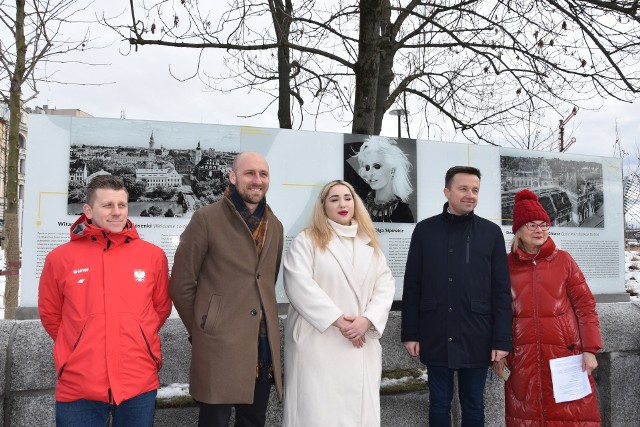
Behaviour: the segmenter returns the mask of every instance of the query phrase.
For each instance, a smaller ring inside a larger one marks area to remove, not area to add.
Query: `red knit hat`
[[[537,195],[528,189],[525,189],[518,192],[515,196],[515,202],[513,210],[513,221],[512,230],[514,233],[525,223],[533,221],[543,221],[550,223],[550,218],[543,206],[539,203]]]

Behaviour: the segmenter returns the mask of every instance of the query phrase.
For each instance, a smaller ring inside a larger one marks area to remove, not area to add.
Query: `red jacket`
[[[63,402],[86,399],[118,404],[127,399],[159,387],[158,372],[162,365],[160,339],[158,332],[170,313],[172,304],[168,294],[168,266],[166,256],[160,248],[140,239],[136,229],[130,221],[121,233],[112,233],[89,224],[83,214],[71,228],[71,241],[52,250],[46,258],[40,279],[38,308],[43,326],[54,341],[54,359],[57,373],[56,400]]]
[[[589,375],[592,391],[590,395],[576,401],[556,404],[553,395],[549,363],[550,359],[580,354],[584,351],[596,353],[602,346],[598,317],[594,298],[577,264],[567,252],[557,249],[552,239],[548,238],[537,255],[528,254],[519,249],[510,253],[508,257],[513,299],[513,352],[507,357],[507,363],[512,373],[505,385],[506,417],[506,426],[578,426],[589,427],[601,425],[595,392],[593,377]]]

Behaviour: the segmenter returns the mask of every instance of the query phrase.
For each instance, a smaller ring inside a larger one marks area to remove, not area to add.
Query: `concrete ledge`
[[[37,307],[17,307],[16,310],[16,320],[30,320],[39,319],[39,313]]]
[[[41,390],[54,389],[56,381],[56,374],[53,359],[53,342],[38,320],[17,322],[15,334],[9,345],[10,352],[12,356],[11,377],[10,389],[14,392],[19,391]]]
[[[594,295],[597,303],[611,303],[626,302],[630,302],[630,294],[626,292],[619,292],[621,293],[600,294]]]
[[[55,425],[54,408],[54,389],[56,377],[53,364],[52,341],[38,321],[0,321],[0,391],[3,404],[0,415],[0,426],[17,427],[36,425]],[[630,303],[598,304],[605,349],[598,356],[599,366],[594,375],[603,422],[602,426],[635,427],[640,416],[640,360],[640,335],[637,328],[640,323],[640,305],[634,301]],[[161,331],[164,361],[160,376],[161,384],[188,383],[191,348],[185,330],[179,319],[169,319]],[[428,391],[388,395],[381,397],[382,425],[393,427],[428,425]],[[400,314],[392,311],[381,343],[383,350],[383,369],[422,368],[419,361],[407,355],[399,339]],[[485,397],[487,426],[504,426],[503,380],[495,377],[487,382]],[[156,426],[191,426],[197,423],[198,407],[161,409],[156,411]],[[267,426],[281,426],[282,407],[272,391]],[[459,405],[454,402],[454,425],[460,425]]]

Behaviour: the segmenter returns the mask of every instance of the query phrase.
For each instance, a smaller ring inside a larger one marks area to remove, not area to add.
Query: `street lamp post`
[[[407,111],[403,109],[397,109],[389,111],[389,114],[393,116],[397,116],[397,120],[398,138],[401,138],[401,116],[407,114]]]

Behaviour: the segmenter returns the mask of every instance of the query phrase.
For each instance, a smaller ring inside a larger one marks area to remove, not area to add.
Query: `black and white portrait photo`
[[[415,140],[403,140],[397,141],[392,138],[377,136],[371,136],[345,135],[344,156],[344,179],[352,184],[364,202],[373,222],[415,223],[417,215],[415,188],[416,175],[411,159],[415,159]]]
[[[511,221],[515,194],[522,189],[527,188],[537,194],[540,202],[547,212],[554,227],[581,227],[604,228],[604,205],[602,164],[597,162],[563,160],[558,158],[536,157],[524,157],[500,156],[501,176],[502,225],[511,225]]]

